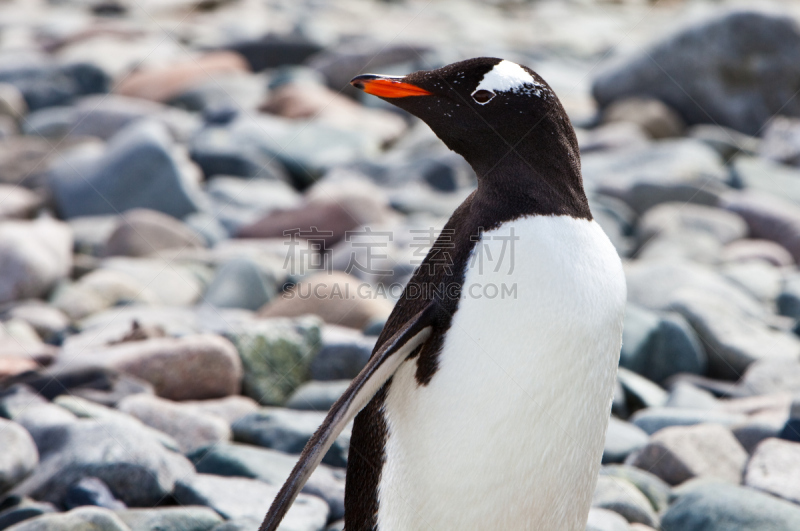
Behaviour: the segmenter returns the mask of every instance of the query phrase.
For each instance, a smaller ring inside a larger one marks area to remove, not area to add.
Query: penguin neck
[[[565,215],[582,219],[592,219],[587,197],[584,192],[577,149],[564,144],[544,148],[537,146],[527,150],[518,147],[513,150],[507,148],[489,164],[483,163],[471,164],[478,177],[478,187],[476,199],[482,206],[496,212],[507,220],[529,215]]]

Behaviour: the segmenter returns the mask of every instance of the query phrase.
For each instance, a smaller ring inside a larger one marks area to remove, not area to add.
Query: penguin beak
[[[351,85],[369,94],[384,98],[400,98],[414,96],[423,96],[432,95],[432,93],[415,85],[408,83],[402,81],[403,76],[384,76],[372,74],[364,74],[353,78],[350,82]]]

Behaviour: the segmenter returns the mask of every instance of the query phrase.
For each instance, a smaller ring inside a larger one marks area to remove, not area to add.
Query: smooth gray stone
[[[274,148],[267,136],[261,135],[255,130],[240,126],[235,121],[230,124],[210,125],[196,133],[190,142],[190,152],[192,160],[200,166],[206,177],[221,175],[284,181],[289,179],[287,171],[276,156]]]
[[[68,278],[73,264],[72,247],[72,237],[67,224],[46,216],[32,221],[22,220],[4,220],[0,226],[0,252],[3,262],[0,278],[0,303],[29,298],[45,298],[56,285]]]
[[[153,394],[153,388],[149,383],[132,376],[111,369],[99,367],[76,367],[67,365],[50,367],[18,377],[20,382],[32,388],[46,399],[54,400],[63,395],[70,395],[75,398],[79,397],[100,404],[112,407],[121,399],[132,394],[144,393]]]
[[[681,118],[675,111],[658,99],[635,96],[615,101],[603,110],[602,121],[605,125],[617,123],[633,124],[639,127],[647,138],[657,140],[684,136],[686,125]]]
[[[706,390],[684,381],[680,381],[671,387],[670,394],[665,406],[672,408],[697,409],[703,409],[714,410],[720,408],[720,403],[710,392]]]
[[[732,426],[743,422],[747,419],[744,415],[704,409],[684,409],[664,407],[652,407],[635,412],[631,419],[633,423],[647,433],[652,434],[663,428],[671,426],[689,426],[706,423],[711,423]]]
[[[11,84],[18,88],[24,97],[28,108],[32,111],[47,107],[70,104],[75,98],[82,95],[109,92],[110,76],[93,64],[78,62],[59,64],[42,56],[16,52],[6,53],[0,59],[0,82]]]
[[[147,208],[168,214],[179,219],[199,209],[202,201],[200,189],[187,173],[186,161],[179,159],[175,153],[174,144],[165,126],[156,122],[144,120],[132,124],[121,131],[110,140],[105,150],[87,149],[73,153],[52,167],[49,174],[49,181],[59,213],[66,218],[117,213],[134,208]]]
[[[767,313],[763,305],[752,296],[713,269],[699,264],[679,261],[634,261],[629,262],[625,270],[629,301],[645,308],[656,311],[669,311],[683,295],[687,291],[726,300],[730,306],[749,316],[763,318]]]
[[[116,499],[110,491],[107,485],[99,479],[95,477],[88,476],[81,479],[69,488],[63,500],[63,504],[67,509],[71,509],[82,506],[97,506],[113,510],[126,509],[125,504]]]
[[[250,73],[237,73],[233,75],[214,76],[186,88],[183,92],[172,97],[166,102],[168,105],[189,111],[201,113],[204,121],[211,124],[221,124],[228,123],[241,114],[250,113],[255,113],[257,108],[263,103],[266,92],[265,88],[270,78],[268,75],[254,75]]]
[[[768,439],[760,443],[755,449],[750,460],[747,465],[742,484],[769,493],[797,504],[800,503],[800,443],[779,439]]]
[[[3,320],[14,319],[19,319],[31,325],[40,337],[49,344],[59,345],[68,332],[71,323],[67,316],[57,309],[37,299],[29,299],[15,304],[1,313]]]
[[[777,425],[773,423],[766,422],[751,421],[742,425],[733,427],[732,432],[736,438],[749,454],[752,454],[759,443],[768,438],[776,438],[781,437],[786,425],[782,424]]]
[[[678,373],[705,374],[707,367],[707,356],[699,339],[688,323],[681,315],[674,313],[666,313],[660,314],[629,303],[626,308],[625,322],[620,360],[620,365],[646,377],[654,382],[661,382]]]
[[[0,512],[0,530],[3,530],[23,521],[34,518],[43,514],[57,512],[56,508],[53,504],[44,502],[37,502],[25,499],[22,503],[4,510]]]
[[[793,100],[798,78],[792,67],[800,49],[800,33],[792,17],[761,12],[736,10],[685,28],[653,45],[648,49],[618,61],[604,70],[594,80],[592,92],[602,108],[613,101],[630,96],[649,96],[662,100],[679,113],[688,124],[713,123],[733,128],[751,135],[757,135],[765,123],[778,113],[789,116],[800,115],[800,103]]]
[[[792,360],[800,357],[800,339],[788,332],[771,328],[760,319],[750,316],[740,310],[727,299],[697,290],[687,290],[677,295],[672,308],[687,319],[707,347],[709,358],[709,376],[721,379],[738,380],[753,362],[764,359],[781,359]]]
[[[353,379],[358,374],[370,358],[377,338],[373,336],[368,337],[349,328],[328,325],[322,328],[322,346],[320,350],[311,362],[309,372],[312,380],[325,381]]]
[[[573,122],[581,154],[602,151],[608,151],[633,147],[643,146],[652,140],[639,124],[630,122],[619,122],[603,123],[588,130],[582,128]]]
[[[590,153],[582,157],[582,171],[586,188],[590,192],[595,191],[623,201],[639,215],[659,204],[669,202],[686,202],[704,205],[716,205],[721,194],[726,193],[729,175],[717,153],[701,142],[690,139],[670,139],[623,151]]]
[[[270,485],[281,487],[296,464],[299,456],[264,448],[243,444],[232,443],[208,445],[191,453],[188,457],[195,465],[197,472],[222,476],[238,476],[258,479]],[[331,518],[341,518],[344,514],[344,472],[330,468],[325,465],[319,465],[315,470],[303,488],[302,492],[320,497],[328,503],[331,513]]]
[[[67,220],[73,235],[75,252],[81,253],[92,256],[101,257],[104,253],[105,243],[117,227],[120,217],[116,214],[108,214],[106,215],[100,215],[80,216]]]
[[[663,406],[666,402],[668,398],[668,393],[656,384],[630,370],[620,367],[617,378],[623,387],[628,405],[636,409],[644,407],[656,407]]]
[[[735,484],[741,483],[742,472],[746,464],[748,456],[729,429],[718,423],[706,423],[689,426],[673,426],[660,430],[653,435],[645,448],[635,454],[629,461],[632,465],[651,472],[672,485],[678,485],[693,478],[716,478]]]
[[[726,245],[736,240],[744,238],[748,235],[748,225],[742,217],[730,211],[714,206],[697,205],[680,202],[671,202],[658,205],[648,210],[638,221],[636,228],[636,235],[641,245],[649,240],[660,236],[674,234],[680,237],[684,237],[688,234],[703,234],[711,237],[720,244]]]
[[[785,276],[784,271],[774,265],[763,260],[751,260],[743,262],[723,264],[721,271],[724,276],[761,301],[770,308],[774,306],[776,299],[780,295]]]
[[[800,507],[756,490],[715,481],[703,481],[686,485],[679,490],[675,501],[662,517],[661,526],[662,531],[788,531],[800,529]]]
[[[74,107],[76,111],[75,120],[70,129],[70,135],[88,135],[106,139],[110,139],[117,133],[133,122],[145,119],[151,119],[166,126],[172,135],[181,142],[185,142],[188,138],[201,124],[200,119],[196,116],[181,109],[146,100],[113,94],[109,95],[83,97]]]
[[[32,405],[23,409],[12,419],[27,430],[35,443],[39,453],[40,461],[44,459],[46,453],[54,446],[59,444],[61,429],[77,422],[77,417],[65,409],[50,403]]]
[[[449,152],[443,152],[423,155],[408,152],[405,156],[395,153],[392,159],[380,161],[366,161],[357,164],[352,168],[370,177],[374,182],[383,187],[397,187],[412,182],[421,182],[440,192],[452,192],[459,189],[475,187],[476,177],[471,167],[459,156]]]
[[[307,382],[298,387],[285,403],[285,407],[291,409],[315,411],[328,411],[335,402],[350,385],[351,380],[335,380],[326,382],[314,381]]]
[[[205,243],[203,238],[184,223],[168,215],[156,211],[145,209],[132,209],[119,216],[116,228],[105,243],[104,256],[108,257],[113,256],[144,257],[155,254],[165,253],[171,251],[179,252],[185,250],[203,248]]]
[[[656,513],[661,513],[669,504],[671,491],[670,486],[658,477],[647,471],[632,466],[620,465],[610,465],[601,468],[600,473],[602,475],[622,478],[632,483],[647,497]]]
[[[605,196],[598,196],[604,199],[601,201],[596,200],[590,201],[590,209],[595,220],[601,227],[611,241],[620,257],[626,257],[630,255],[634,246],[633,240],[630,236],[630,227],[628,226],[626,218],[628,213],[632,213],[627,205],[621,201]],[[618,212],[623,209],[622,215]],[[610,204],[614,204],[614,206],[607,206]]]
[[[647,497],[630,482],[620,477],[604,476],[599,476],[592,500],[592,506],[605,509],[611,510],[623,516],[630,523],[641,523],[654,527],[658,527],[658,517]]]
[[[626,519],[617,513],[607,509],[595,508],[590,508],[586,531],[629,531],[630,527]]]
[[[226,308],[241,308],[256,311],[276,296],[278,286],[275,278],[267,278],[262,269],[250,259],[240,258],[228,262],[218,269],[214,278],[209,285],[203,297],[203,301],[217,307]]]
[[[800,275],[796,274],[790,274],[785,277],[782,286],[781,292],[776,300],[776,304],[780,315],[791,317],[795,319],[800,319]]]
[[[174,493],[175,498],[182,504],[204,505],[212,508],[224,518],[229,520],[242,518],[261,520],[267,512],[272,501],[278,493],[279,487],[268,485],[258,480],[238,477],[225,477],[206,474],[198,474],[183,478],[177,483]],[[322,531],[328,518],[328,506],[322,499],[304,494],[300,494],[287,514],[282,524],[289,531]]]
[[[86,506],[77,508],[65,513],[48,513],[22,522],[10,527],[8,531],[131,531],[129,527],[112,511],[108,509],[97,507]]]
[[[128,125],[138,120],[150,117],[165,110],[164,106],[156,102],[113,94],[84,98],[74,106],[70,107],[74,112],[72,123],[69,126],[69,134],[92,136],[107,140]]]
[[[255,517],[251,518],[238,518],[229,520],[214,527],[212,531],[251,531],[258,528],[262,522],[263,518],[258,518]]]
[[[0,460],[0,492],[5,492],[30,474],[38,464],[38,452],[34,441],[23,426],[12,421],[0,419]]]
[[[727,195],[722,203],[725,208],[742,216],[748,224],[751,238],[771,240],[781,245],[791,254],[795,262],[800,262],[800,205],[785,199],[781,196],[750,190],[740,192]]]
[[[72,106],[52,106],[36,110],[27,115],[22,125],[22,130],[25,135],[36,136],[40,136],[46,138],[61,138],[68,135],[75,121],[77,110]]]
[[[37,406],[49,404],[47,400],[37,393],[35,389],[23,383],[17,383],[0,392],[0,417],[12,420],[19,417],[27,408]]]
[[[41,463],[31,476],[15,487],[12,492],[30,496],[39,500],[60,503],[69,488],[82,477],[95,476],[105,482],[116,496],[129,506],[151,506],[162,501],[173,489],[177,479],[192,473],[193,468],[190,462],[180,455],[164,448],[160,442],[143,429],[139,429],[134,425],[105,420],[82,419],[66,424],[57,425],[48,430],[45,444],[39,445]]]
[[[416,70],[433,68],[432,64],[422,58],[429,49],[423,46],[408,44],[391,44],[378,46],[374,40],[366,38],[344,40],[336,45],[327,47],[324,51],[311,58],[307,63],[311,68],[321,73],[327,80],[329,87],[337,91],[341,91],[343,86],[349,88],[349,80],[367,67],[373,69],[381,67],[381,72],[387,72],[386,67],[400,63],[411,63],[404,72],[412,72]],[[357,94],[356,91],[349,94]]]
[[[273,449],[290,454],[300,454],[308,441],[325,418],[325,414],[321,412],[299,411],[280,408],[263,408],[261,411],[247,415],[238,420],[233,426],[234,440]],[[346,467],[351,431],[347,427],[335,440],[323,459],[323,463],[337,467]]]
[[[293,65],[291,66],[285,66],[278,69],[269,78],[268,89],[273,90],[282,86],[295,83],[319,85],[325,85],[326,81],[325,77],[319,72],[307,66],[301,65]]]
[[[221,516],[210,508],[197,506],[187,506],[185,507],[137,508],[117,511],[117,516],[133,531],[209,531],[224,521]]]
[[[635,259],[652,262],[665,261],[676,261],[681,260],[703,264],[714,265],[718,263],[723,252],[723,246],[710,235],[702,232],[667,232],[651,239],[641,245],[635,254]]]
[[[237,119],[224,126],[207,127],[196,134],[190,145],[192,159],[200,165],[206,175],[240,175],[252,177],[267,177],[269,168],[275,158],[287,168],[294,184],[301,189],[318,180],[326,170],[336,166],[347,164],[376,153],[378,148],[377,141],[364,133],[340,130],[322,124],[302,123],[272,116],[260,115],[255,123],[252,119]]]
[[[205,212],[196,212],[184,217],[183,222],[201,236],[205,241],[207,247],[213,247],[220,242],[229,238],[232,233],[220,221],[217,217]]]
[[[215,415],[211,415],[190,406],[146,394],[139,394],[125,398],[116,406],[120,411],[137,419],[151,428],[167,434],[175,439],[180,446],[182,452],[187,453],[206,444],[227,441],[231,438],[231,431],[228,422],[224,419]]]
[[[303,34],[276,35],[271,33],[258,38],[240,40],[225,45],[225,49],[230,49],[242,55],[248,62],[253,72],[289,65],[301,65],[305,60],[324,49],[319,43]]]
[[[301,202],[301,195],[283,180],[262,178],[253,178],[245,179],[233,176],[218,175],[211,178],[206,185],[205,189],[208,195],[210,202],[208,213],[218,219],[219,223],[224,226],[228,234],[236,234],[239,229],[255,222],[272,211],[297,207]]]
[[[702,141],[717,151],[724,160],[728,161],[740,153],[748,155],[756,154],[759,150],[760,138],[749,136],[729,128],[710,124],[702,124],[691,127],[687,132],[687,136],[697,139]]]
[[[627,404],[627,399],[625,391],[618,378],[615,381],[614,391],[612,399],[612,413],[617,416],[623,418],[627,418],[630,414]]]
[[[644,447],[648,441],[648,434],[638,427],[633,424],[611,417],[606,435],[602,461],[604,463],[622,463],[628,455]]]
[[[732,167],[735,177],[743,188],[750,189],[776,196],[789,200],[800,205],[800,169],[758,157],[750,156],[741,156],[734,159]]]
[[[761,395],[785,391],[793,393],[800,393],[800,361],[796,359],[787,359],[771,360],[767,359],[756,362],[749,366],[741,381],[740,386],[748,395]]]
[[[765,126],[760,144],[759,155],[765,159],[771,160],[785,164],[796,166],[800,165],[800,120],[783,116],[777,116]]]

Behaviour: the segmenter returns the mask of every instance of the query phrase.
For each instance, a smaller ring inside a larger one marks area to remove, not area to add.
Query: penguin
[[[592,217],[582,181],[578,143],[567,114],[550,86],[530,68],[503,59],[481,57],[403,76],[359,75],[350,84],[422,119],[449,148],[464,157],[477,173],[478,188],[457,208],[406,287],[380,335],[369,362],[335,404],[302,453],[297,464],[271,506],[259,531],[274,531],[310,475],[343,427],[354,418],[345,485],[345,531],[493,530],[584,531],[600,465],[620,351],[626,287],[620,259],[606,235]]]

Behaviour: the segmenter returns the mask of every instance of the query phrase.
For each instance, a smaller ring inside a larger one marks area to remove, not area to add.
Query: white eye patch
[[[510,61],[503,60],[486,73],[473,93],[473,95],[480,91],[487,91],[495,93],[500,92],[533,92],[538,96],[543,86],[537,82],[526,70],[519,65]]]

